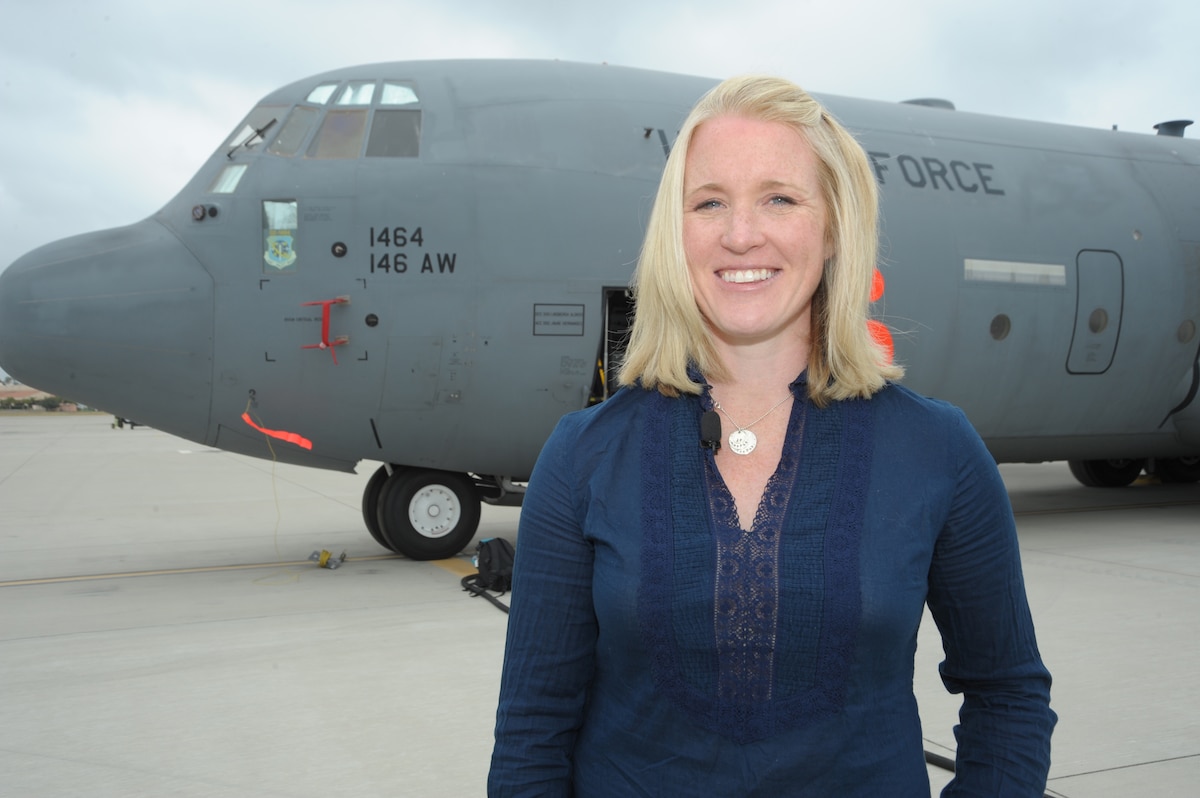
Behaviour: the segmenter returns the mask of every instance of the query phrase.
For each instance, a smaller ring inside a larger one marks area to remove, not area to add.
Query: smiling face
[[[686,156],[683,193],[683,242],[695,299],[722,353],[730,353],[735,346],[771,342],[807,349],[810,341],[811,301],[821,279],[825,261],[832,253],[827,241],[827,210],[818,179],[818,161],[809,143],[794,129],[784,124],[727,115],[706,121],[695,130]]]

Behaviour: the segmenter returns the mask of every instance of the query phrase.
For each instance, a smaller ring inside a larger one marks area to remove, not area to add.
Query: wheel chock
[[[308,560],[317,562],[319,567],[331,569],[337,569],[345,560],[347,555],[344,550],[340,556],[335,558],[328,550],[313,551]]]

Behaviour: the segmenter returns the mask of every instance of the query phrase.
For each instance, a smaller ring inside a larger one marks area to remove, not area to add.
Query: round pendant
[[[755,449],[757,442],[755,434],[751,431],[747,429],[738,429],[730,434],[728,439],[730,449],[735,453],[741,455],[748,455]]]

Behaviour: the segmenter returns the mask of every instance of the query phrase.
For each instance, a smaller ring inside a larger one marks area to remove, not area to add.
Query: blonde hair
[[[899,379],[904,370],[890,362],[867,328],[868,308],[878,245],[878,198],[874,176],[862,147],[820,104],[794,83],[775,77],[747,76],[725,80],[702,97],[685,121],[669,156],[657,193],[632,285],[636,311],[618,381],[622,385],[638,385],[670,396],[701,391],[688,375],[689,363],[710,379],[723,380],[729,375],[714,346],[712,334],[695,301],[684,251],[682,229],[685,161],[694,131],[706,121],[727,115],[786,124],[796,130],[811,146],[819,162],[819,182],[827,208],[828,234],[834,254],[826,263],[821,281],[812,299],[812,325],[807,384],[810,397],[820,406],[835,400],[871,396],[890,379]]]

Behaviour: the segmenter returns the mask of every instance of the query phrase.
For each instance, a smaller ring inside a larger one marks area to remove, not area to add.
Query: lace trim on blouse
[[[860,616],[858,551],[870,464],[870,414],[864,400],[837,402],[822,410],[810,404],[800,382],[780,465],[770,480],[750,531],[739,529],[734,502],[717,469],[711,453],[698,447],[701,398],[668,399],[655,393],[646,420],[642,457],[644,538],[639,606],[642,634],[652,655],[656,686],[702,726],[740,743],[760,740],[842,707]]]
[[[800,446],[787,445],[784,449],[777,470],[769,479],[749,531],[741,528],[735,501],[716,467],[715,458],[706,458],[705,475],[709,498],[710,517],[716,536],[716,564],[714,630],[718,672],[717,693],[719,701],[736,705],[768,701],[772,697],[778,617],[780,541],[784,518],[794,483]],[[790,417],[787,441],[802,441],[806,406],[801,406],[801,412]]]

